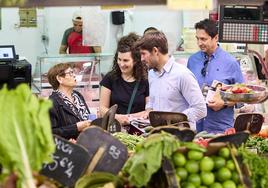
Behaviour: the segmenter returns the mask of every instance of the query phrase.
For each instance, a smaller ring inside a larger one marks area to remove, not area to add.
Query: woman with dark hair
[[[87,120],[90,112],[86,103],[82,95],[78,91],[72,90],[76,85],[76,79],[74,71],[71,64],[65,63],[61,63],[52,67],[48,72],[48,80],[52,87],[53,91],[49,98],[53,103],[53,107],[50,111],[50,116],[53,134],[55,134],[67,139],[76,139],[81,131],[82,131],[90,125],[90,121]]]
[[[117,104],[118,106],[117,113],[115,117],[120,123],[122,125],[129,124],[129,118],[130,114],[135,117],[147,117],[148,115],[145,110],[145,106],[149,99],[149,86],[147,78],[147,69],[145,65],[141,62],[139,50],[135,49],[134,44],[140,37],[134,33],[130,33],[130,34],[121,38],[118,43],[117,50],[115,54],[114,59],[112,70],[104,77],[100,84],[101,85],[100,106],[100,111],[101,115],[104,115],[112,105]]]

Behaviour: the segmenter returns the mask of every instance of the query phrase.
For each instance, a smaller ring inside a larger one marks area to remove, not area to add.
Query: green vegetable
[[[109,173],[103,172],[93,172],[93,173],[85,175],[78,180],[75,186],[75,188],[98,188],[102,187],[106,184],[109,183],[113,183],[114,187],[118,188],[123,187],[123,183],[121,179],[117,176]]]
[[[264,153],[268,153],[268,139],[263,138],[259,137],[249,137],[248,141],[246,143],[246,147],[257,149],[258,153],[262,154]]]
[[[0,136],[0,162],[3,167],[3,172],[2,176],[6,176],[13,172],[17,175],[18,179],[17,184],[17,188],[30,188],[35,187],[32,176],[32,172],[40,170],[44,162],[51,162],[51,154],[55,151],[55,146],[52,135],[48,110],[52,105],[50,101],[42,99],[39,99],[32,94],[30,88],[25,84],[21,84],[14,90],[8,90],[4,87],[0,92]]]
[[[141,143],[144,139],[144,137],[135,135],[131,135],[127,133],[119,132],[117,132],[112,135],[117,138],[119,140],[124,144],[126,145],[129,151],[134,151],[136,147],[137,144]]]
[[[243,162],[244,164],[248,165],[251,174],[249,177],[251,180],[252,184],[252,188],[267,188],[268,186],[268,170],[267,172],[268,166],[268,161],[266,157],[260,156],[247,150],[246,148],[242,147],[240,147],[238,151],[239,155],[242,156]]]
[[[131,185],[133,185],[137,187],[141,187],[147,185],[147,184],[151,178],[152,174],[153,174],[159,170],[161,166],[163,157],[170,159],[174,151],[175,151],[179,148],[180,144],[176,137],[170,134],[164,132],[160,132],[162,133],[153,134],[148,137],[143,143],[139,144],[136,148],[136,152],[125,164],[123,168],[123,173],[128,174],[128,179]]]

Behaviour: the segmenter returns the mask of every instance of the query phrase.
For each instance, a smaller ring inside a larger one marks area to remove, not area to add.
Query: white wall
[[[18,8],[2,8],[2,28],[0,31],[0,45],[9,44],[14,44],[18,55],[26,57],[29,62],[33,65],[33,73],[35,67],[37,56],[44,54],[48,52],[49,55],[58,54],[58,51],[64,30],[72,26],[71,20],[73,12],[80,8],[90,14],[90,10],[95,7],[47,7],[45,8],[37,8],[37,17],[38,23],[36,28],[19,28],[19,19]],[[116,26],[112,24],[110,10],[103,10],[100,12],[105,20],[106,23],[105,28],[106,31],[100,31],[106,36],[103,46],[103,52],[114,53],[116,46],[116,42],[119,37],[133,31],[141,35],[146,27],[153,26],[164,32],[168,37],[171,49],[174,50],[181,37],[182,21],[182,11],[175,11],[167,9],[166,6],[137,6],[133,8],[125,11],[125,17],[126,23],[122,26]],[[42,43],[41,36],[44,35],[48,37],[48,43]],[[99,9],[99,6],[94,8]]]

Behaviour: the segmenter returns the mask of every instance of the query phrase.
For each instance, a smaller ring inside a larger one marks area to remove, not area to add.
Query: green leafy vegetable
[[[39,99],[32,94],[30,88],[25,84],[21,84],[14,90],[8,90],[4,87],[0,92],[0,136],[0,162],[3,167],[3,176],[9,175],[12,171],[18,176],[17,187],[20,188],[30,188],[35,187],[32,176],[32,171],[39,171],[41,168],[43,163],[51,161],[51,155],[55,149],[55,145],[53,140],[48,111],[52,105],[50,101],[42,99]]]
[[[136,147],[137,144],[141,143],[144,139],[144,137],[135,135],[131,135],[127,133],[119,132],[117,132],[112,135],[117,138],[119,140],[124,144],[126,145],[129,151],[134,151]]]
[[[170,159],[172,155],[172,153],[178,149],[180,145],[179,141],[173,135],[163,132],[162,133],[154,134],[148,137],[143,143],[139,144],[136,148],[136,152],[125,164],[123,168],[123,173],[127,174],[130,184],[139,187],[145,186],[149,182],[152,175],[160,169],[163,157]]]
[[[242,147],[240,147],[238,151],[239,155],[241,155],[243,160],[243,163],[247,165],[248,165],[250,172],[251,172],[250,179],[252,183],[252,188],[267,188],[268,186],[268,170],[267,172],[268,166],[268,161],[266,157],[260,156],[247,150],[246,148]]]

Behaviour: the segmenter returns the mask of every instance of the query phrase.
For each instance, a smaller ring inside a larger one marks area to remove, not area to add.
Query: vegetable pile
[[[252,184],[252,188],[267,188],[268,186],[268,170],[267,172],[268,166],[268,162],[267,157],[260,156],[257,154],[249,151],[244,147],[240,147],[238,151],[239,155],[242,157],[243,161],[244,164],[248,165],[249,171],[250,169],[250,177],[249,175]]]
[[[47,100],[39,99],[32,94],[30,88],[25,84],[21,84],[14,90],[8,90],[5,86],[0,92],[0,131],[0,162],[3,167],[3,171],[2,178],[12,173],[15,173],[18,179],[17,184],[17,188],[31,188],[35,187],[32,175],[33,171],[39,171],[41,168],[43,163],[51,161],[51,154],[55,151],[55,146],[52,135],[48,110],[52,106],[51,102]]]
[[[173,153],[179,148],[180,144],[176,137],[170,134],[163,132],[160,133],[152,134],[142,143],[136,147],[136,153],[130,158],[128,160],[125,164],[122,170],[125,175],[127,176],[131,186],[141,187],[146,185],[150,180],[152,175],[160,169],[162,162],[163,157],[170,159]]]
[[[124,144],[126,145],[129,151],[134,151],[137,144],[141,143],[144,139],[144,137],[135,135],[133,135],[126,133],[121,132],[117,132],[112,135],[117,138],[119,140]]]
[[[263,138],[259,137],[249,137],[248,141],[246,143],[246,147],[248,147],[252,149],[257,149],[257,151],[259,154],[263,154],[268,153],[268,139]]]
[[[230,149],[227,147],[223,147],[219,149],[217,153],[213,154],[214,155],[205,156],[206,149],[197,145],[193,143],[187,143],[186,150],[180,151],[180,150],[173,154],[173,162],[176,169],[176,173],[182,187],[201,187],[203,186],[216,188],[214,187],[232,188],[243,187],[240,180],[239,175],[235,162],[232,157]]]

